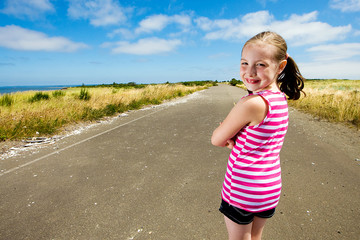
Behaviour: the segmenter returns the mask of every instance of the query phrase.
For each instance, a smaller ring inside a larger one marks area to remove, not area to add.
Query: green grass
[[[0,102],[0,106],[4,106],[8,107],[12,105],[14,101],[11,95],[10,94],[6,94],[2,96],[1,95]]]
[[[50,98],[49,94],[40,92],[38,92],[28,100],[30,101],[28,102],[37,102],[43,100],[49,100]]]
[[[88,90],[89,89],[83,88],[82,87],[80,91],[79,98],[80,100],[84,100],[86,101],[90,100],[91,96]]]

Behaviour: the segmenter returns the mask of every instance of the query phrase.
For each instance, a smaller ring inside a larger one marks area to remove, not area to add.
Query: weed
[[[14,101],[11,95],[7,94],[6,94],[2,96],[1,95],[0,102],[0,106],[10,106],[12,105]]]
[[[81,120],[90,120],[90,121],[102,118],[104,115],[103,111],[100,109],[96,109],[89,107],[85,107],[83,110],[81,118],[83,119]]]
[[[65,91],[59,90],[54,91],[52,92],[52,96],[56,98],[65,96],[66,92],[65,94]]]
[[[35,102],[43,100],[48,100],[50,98],[49,95],[50,94],[40,92],[36,92],[38,93],[35,93],[35,95],[29,99],[29,102]]]
[[[81,100],[85,100],[86,101],[90,100],[91,97],[89,92],[88,89],[84,88],[83,87],[80,91],[79,99]]]

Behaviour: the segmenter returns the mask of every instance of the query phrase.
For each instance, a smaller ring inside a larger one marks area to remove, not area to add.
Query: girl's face
[[[263,90],[267,90],[280,91],[277,84],[277,80],[278,76],[286,65],[286,59],[279,63],[273,57],[276,50],[275,46],[269,44],[259,43],[249,43],[244,47],[242,52],[240,72],[241,78],[248,90],[254,92],[258,92]]]

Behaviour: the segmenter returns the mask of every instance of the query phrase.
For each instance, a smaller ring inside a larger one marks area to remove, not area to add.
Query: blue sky
[[[288,44],[288,51],[298,64],[303,75],[307,78],[333,78],[360,79],[360,0],[305,0],[301,1],[281,0],[260,0],[248,1],[236,0],[220,1],[172,0],[168,1],[132,0],[0,0],[0,86],[21,85],[96,84],[117,82],[158,83],[197,80],[228,80],[239,77],[239,66],[241,49],[245,41],[259,32],[266,30],[276,31],[284,37]]]

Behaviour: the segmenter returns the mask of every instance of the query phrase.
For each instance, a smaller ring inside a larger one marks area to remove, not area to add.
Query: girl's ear
[[[287,60],[282,60],[280,63],[278,73],[279,74],[283,71],[287,64]]]

